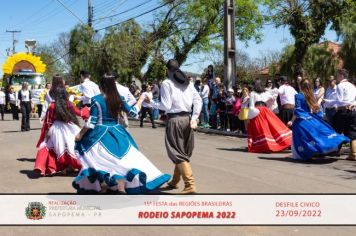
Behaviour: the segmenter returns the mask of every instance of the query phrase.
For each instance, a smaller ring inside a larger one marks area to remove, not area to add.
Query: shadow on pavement
[[[338,159],[332,158],[313,158],[307,161],[299,160],[294,159],[289,157],[258,157],[259,159],[273,161],[277,161],[294,163],[301,164],[311,164],[315,165],[330,164],[335,162],[339,160]]]
[[[18,171],[22,174],[28,175],[26,176],[30,179],[37,179],[41,177],[40,174],[32,170],[22,170]]]
[[[247,147],[243,148],[216,148],[217,150],[228,151],[244,152],[248,152],[248,151]]]
[[[24,158],[19,158],[16,160],[23,162],[35,162],[36,160],[36,158],[30,158],[22,157]]]
[[[77,171],[69,172],[65,174],[64,174],[60,172],[52,175],[48,175],[44,177],[39,174],[39,173],[32,170],[22,170],[18,171],[22,174],[25,174],[30,179],[46,178],[53,177],[68,177],[73,178],[77,176],[78,174],[78,172]]]

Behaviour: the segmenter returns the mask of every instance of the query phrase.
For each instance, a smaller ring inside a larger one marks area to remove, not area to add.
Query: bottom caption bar
[[[170,196],[160,195],[42,195],[0,195],[0,211],[7,213],[0,216],[0,225],[356,225],[356,195],[192,195],[188,196],[176,195]]]

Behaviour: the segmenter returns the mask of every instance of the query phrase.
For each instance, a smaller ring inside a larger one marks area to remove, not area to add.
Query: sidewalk
[[[197,132],[203,133],[216,135],[229,136],[241,138],[247,138],[247,134],[241,134],[233,132],[220,130],[214,129],[204,128],[198,127],[197,130]],[[157,120],[155,120],[156,125],[165,126],[165,121]],[[134,121],[139,121],[138,119],[130,118],[128,119]],[[144,120],[144,123],[150,123],[150,121],[148,120]]]

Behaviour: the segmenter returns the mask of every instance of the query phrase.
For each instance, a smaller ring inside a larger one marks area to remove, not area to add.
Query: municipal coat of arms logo
[[[35,220],[39,220],[44,218],[46,214],[46,207],[40,202],[30,202],[26,208],[25,214],[28,219]]]

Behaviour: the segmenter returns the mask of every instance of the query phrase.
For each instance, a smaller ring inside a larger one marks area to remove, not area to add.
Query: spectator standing
[[[227,116],[226,109],[227,111],[226,102],[227,97],[225,89],[223,86],[220,86],[218,98],[217,107],[217,112],[218,118],[217,116],[218,125],[217,129],[226,130],[227,128]]]
[[[337,90],[336,79],[333,77],[335,76],[330,76],[330,78],[328,80],[328,85],[329,85],[325,93],[324,99],[331,100],[337,100],[336,88]],[[326,120],[330,125],[333,125],[333,119],[337,111],[337,109],[335,106],[324,103]]]
[[[202,127],[204,128],[208,128],[210,127],[209,122],[209,108],[208,110],[209,102],[209,87],[207,83],[208,83],[208,78],[204,78],[202,82],[202,86],[199,93],[202,99],[203,103],[202,112],[203,110],[203,118]]]
[[[208,83],[209,88],[212,89],[213,84],[214,84],[216,76],[215,78],[215,75],[213,65],[209,65],[208,68],[207,74],[208,80],[207,85]]]
[[[1,88],[0,91],[0,107],[1,119],[4,120],[4,116],[5,110],[6,99],[4,91],[4,88]]]
[[[153,100],[155,102],[159,102],[160,90],[158,85],[158,81],[156,79],[154,82],[150,84],[152,89],[150,90],[152,90]],[[158,120],[159,118],[159,109],[153,109],[153,118],[154,120]]]
[[[232,89],[228,89],[228,95],[226,99],[226,119],[226,124],[227,131],[235,131],[236,129],[237,122],[236,121],[237,118],[233,112],[234,105],[236,102],[236,98],[234,95],[234,90]]]
[[[200,79],[196,79],[195,83],[194,81],[194,86],[198,93],[200,93],[201,87],[201,80]],[[190,81],[192,81],[192,79],[190,76]]]
[[[216,77],[215,80],[212,85],[211,90],[211,98],[210,103],[211,101],[210,112],[210,126],[214,129],[218,128],[218,121],[219,123],[218,116],[218,111],[217,113],[218,108],[219,96],[221,84],[221,79],[218,77]]]
[[[303,80],[302,76],[298,75],[296,81],[295,87],[294,87],[297,92],[299,93],[301,90],[301,81]]]
[[[325,91],[324,87],[322,85],[320,78],[316,78],[318,79],[315,79],[314,84],[314,91],[313,91],[315,99],[317,100],[318,105],[321,105],[322,102],[324,97]]]
[[[22,89],[18,92],[18,99],[20,102],[20,107],[22,115],[21,131],[30,131],[30,118],[31,108],[32,104],[31,103],[32,99],[30,91],[28,87],[28,83],[24,82],[22,85]]]
[[[249,96],[250,92],[248,87],[247,86],[242,88],[241,99],[241,109],[238,115],[239,120],[243,121],[243,123],[244,125],[240,127],[242,132],[245,133],[247,133],[248,122],[248,118],[249,100]]]
[[[9,103],[10,105],[13,118],[13,120],[19,120],[18,109],[18,105],[19,105],[18,101],[18,97],[16,92],[15,92],[13,87],[10,87],[9,96]]]
[[[278,93],[278,89],[273,87],[273,83],[271,79],[268,79],[266,83],[266,91],[270,92],[273,98],[274,98],[273,103],[272,101],[270,105],[269,103],[269,108],[274,114],[278,115],[279,113],[278,105],[277,101]]]
[[[142,129],[143,125],[143,121],[146,117],[148,112],[152,124],[152,128],[156,129],[155,123],[153,117],[153,108],[151,103],[143,102],[142,103],[142,107],[140,121],[140,126]],[[150,100],[150,101],[153,100],[153,95],[151,89],[152,88],[148,85],[142,85],[142,92],[143,92],[141,96],[143,96]]]

